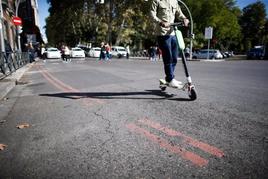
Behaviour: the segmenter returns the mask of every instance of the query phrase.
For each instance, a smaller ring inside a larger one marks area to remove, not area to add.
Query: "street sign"
[[[208,27],[206,28],[205,29],[205,39],[212,39],[213,33],[213,28],[212,27]]]
[[[13,20],[14,25],[18,26],[22,25],[22,19],[19,17],[15,17],[17,16],[13,17],[12,22]]]

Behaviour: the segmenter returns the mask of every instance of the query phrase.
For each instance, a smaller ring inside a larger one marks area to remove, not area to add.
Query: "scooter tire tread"
[[[189,96],[192,101],[196,100],[197,98],[197,94],[195,90],[195,89],[192,88],[190,91],[190,92]]]

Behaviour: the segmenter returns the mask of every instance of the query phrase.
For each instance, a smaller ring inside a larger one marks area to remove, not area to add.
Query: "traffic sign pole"
[[[20,35],[18,31],[19,31],[19,27],[17,27],[17,36],[18,40],[17,38],[18,47],[18,51],[21,52],[21,39]],[[16,15],[18,18],[18,13],[19,7],[21,0],[16,0]]]
[[[209,27],[205,28],[205,39],[208,39],[208,46],[207,59],[209,59],[209,55],[210,43],[210,39],[212,39],[213,33],[213,28],[212,27]]]
[[[18,49],[18,51],[21,52],[20,36],[20,31],[22,23],[22,19],[19,17],[15,16],[15,18],[14,16],[12,20],[14,24],[14,25],[18,27],[16,27],[17,31],[17,41],[18,45],[17,43]]]
[[[0,0],[0,6],[1,4],[0,9],[0,36],[1,40],[0,38],[1,42],[1,52],[5,52],[5,45],[4,40],[3,29],[4,31],[3,24],[3,13],[2,4],[2,0]]]

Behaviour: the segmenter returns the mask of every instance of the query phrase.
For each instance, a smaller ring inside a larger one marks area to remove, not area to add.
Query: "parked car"
[[[220,52],[223,57],[224,58],[228,58],[228,55],[226,53],[222,52]]]
[[[89,57],[98,57],[96,58],[100,57],[100,53],[101,49],[100,47],[92,47],[89,51]]]
[[[82,48],[76,47],[75,48],[71,48],[70,56],[72,57],[76,57],[85,58],[85,54],[84,50],[80,49]]]
[[[82,49],[83,51],[84,49],[85,55],[85,56],[89,56],[89,54],[90,48],[86,46],[82,45],[78,45],[77,47]]]
[[[228,58],[234,56],[233,52],[231,51],[226,51],[224,52],[223,52],[227,57]]]
[[[257,47],[250,49],[247,53],[247,59],[264,59],[265,55],[265,48],[263,47]]]
[[[122,57],[126,57],[127,56],[127,52],[125,48],[121,46],[112,46],[111,51],[112,56],[115,57],[121,58]]]
[[[209,57],[209,59],[222,59],[223,57],[223,56],[219,50],[215,49],[209,49],[209,52],[208,49],[203,49],[195,53],[193,53],[193,57],[191,58],[196,59],[207,59],[208,55]]]
[[[61,53],[57,48],[51,47],[49,48],[47,48],[44,52],[44,57],[50,59],[56,58],[55,59],[61,58]]]

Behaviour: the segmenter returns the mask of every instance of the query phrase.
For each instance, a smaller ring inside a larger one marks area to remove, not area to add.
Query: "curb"
[[[9,76],[1,80],[0,81],[0,100],[4,99],[7,94],[16,86],[17,82],[21,79],[25,72],[26,72],[36,63],[30,63],[32,64],[28,64],[20,68],[14,72]]]

